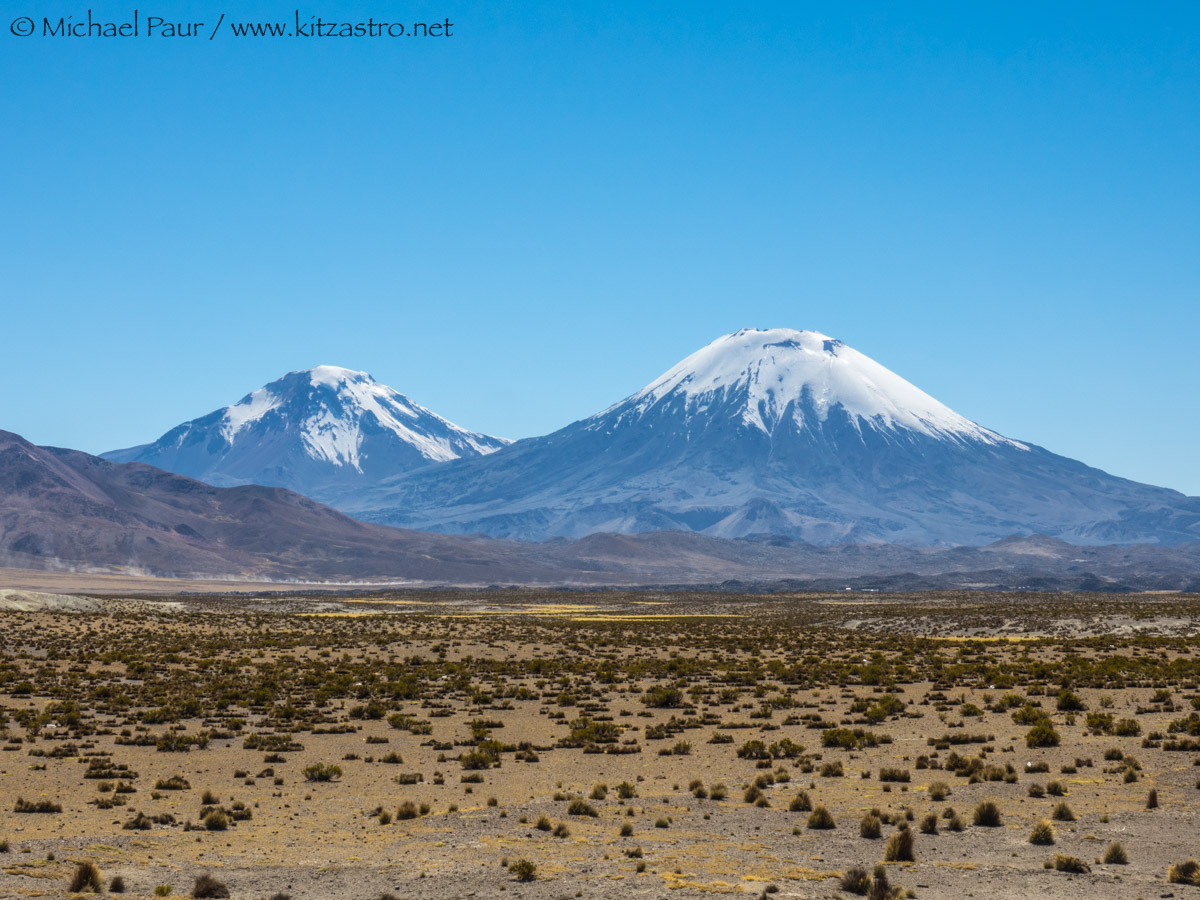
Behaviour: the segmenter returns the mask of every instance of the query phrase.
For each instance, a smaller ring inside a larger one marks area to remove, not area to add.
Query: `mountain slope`
[[[290,373],[244,397],[242,401],[176,427],[151,444],[104,453],[104,458],[119,462],[141,462],[221,486],[257,484],[285,487],[319,499],[402,472],[434,463],[491,453],[510,442],[464,430],[362,373],[329,365]]]
[[[0,565],[31,568],[138,571],[166,575],[212,575],[275,579],[362,579],[382,577],[477,582],[504,580],[540,581],[563,578],[555,567],[524,559],[498,542],[412,532],[359,522],[286,489],[256,486],[219,488],[138,463],[117,464],[74,450],[38,447],[11,433],[0,431]]]
[[[544,437],[521,441],[489,456],[405,474],[341,498],[339,507],[361,518],[422,529],[538,540],[553,536],[578,537],[595,532],[694,531],[723,538],[768,533],[824,544],[858,540],[921,544],[983,544],[1014,534],[1042,533],[1081,543],[1176,543],[1200,538],[1200,499],[1118,478],[1035,446],[1010,440],[966,419],[857,351],[818,333],[775,329],[740,331],[721,338],[679,363],[650,385],[604,411]]]

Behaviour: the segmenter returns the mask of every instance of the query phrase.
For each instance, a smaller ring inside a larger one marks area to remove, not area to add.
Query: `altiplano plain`
[[[334,592],[307,590],[227,593],[95,594],[84,604],[35,593],[3,612],[0,659],[0,897],[64,897],[81,862],[95,862],[106,890],[118,877],[129,897],[186,896],[205,872],[237,898],[680,897],[720,894],[831,899],[865,893],[880,863],[896,897],[1185,897],[1198,888],[1168,881],[1168,870],[1200,854],[1200,596],[1183,594],[817,593],[788,595],[540,590]]]

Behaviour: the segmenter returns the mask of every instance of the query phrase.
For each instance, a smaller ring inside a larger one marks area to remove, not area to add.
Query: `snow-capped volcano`
[[[595,417],[596,426],[609,421],[616,410],[616,427],[652,414],[656,407],[679,403],[688,419],[719,414],[739,417],[741,425],[773,435],[779,428],[820,429],[834,409],[840,409],[856,429],[909,430],[933,437],[1024,447],[966,419],[894,373],[845,344],[814,331],[744,329],[722,337],[681,361],[644,389]]]
[[[1014,534],[1042,533],[1081,543],[1176,542],[1200,538],[1200,499],[1121,479],[1037,447],[1006,438],[967,419],[853,348],[814,331],[743,330],[722,337],[680,362],[649,385],[607,409],[546,436],[520,441],[495,453],[401,475],[342,498],[338,507],[359,517],[408,527],[532,540],[610,532],[686,530],[727,538],[771,533],[821,543],[886,541],[919,544],[983,544]]]
[[[288,374],[242,398],[239,402],[178,426],[153,443],[103,454],[113,462],[139,461],[221,486],[252,483],[286,487],[319,499],[334,496],[351,487],[433,463],[491,453],[510,442],[503,439],[471,432],[450,422],[373,379],[368,373],[324,365]]]

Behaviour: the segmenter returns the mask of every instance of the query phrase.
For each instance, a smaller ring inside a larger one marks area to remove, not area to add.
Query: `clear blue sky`
[[[813,328],[843,339],[981,424],[1122,475],[1200,495],[1200,15],[1195,4],[889,3],[337,3],[303,10],[338,20],[454,21],[453,37],[438,39],[100,39],[13,36],[9,19],[87,13],[45,0],[13,0],[0,21],[0,283],[1,427],[40,442],[96,452],[151,440],[178,423],[229,403],[287,371],[327,362],[364,370],[468,428],[516,438],[547,432],[619,400],[701,345],[740,326]],[[161,4],[146,13],[202,22],[292,19],[296,3]],[[135,5],[91,1],[95,19],[126,19]]]

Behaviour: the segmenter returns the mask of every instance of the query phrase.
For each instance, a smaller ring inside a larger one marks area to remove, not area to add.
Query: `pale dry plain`
[[[851,898],[842,877],[855,866],[872,872],[903,823],[911,831],[914,860],[886,864],[887,880],[916,897],[1198,897],[1200,886],[1167,883],[1168,867],[1200,855],[1200,597],[1179,595],[736,595],[501,590],[173,594],[90,593],[70,579],[0,598],[0,748],[0,897],[63,897],[80,861],[94,861],[106,887],[119,876],[129,897],[188,896],[198,874],[209,873],[236,898],[677,897],[719,894]],[[974,810],[987,800],[999,807],[999,826],[974,825]],[[1059,853],[1087,866],[1087,873],[1046,869]],[[810,828],[810,807],[827,807],[836,828]],[[1040,820],[1051,820],[1053,845],[1029,842]],[[862,821],[878,810],[880,837],[862,837]],[[1058,746],[1028,747],[1033,730],[1058,737]],[[536,867],[529,882],[510,869],[522,860]],[[1119,842],[1127,864],[1102,861]],[[18,802],[54,811],[17,813]],[[318,765],[341,770],[323,781]],[[1073,819],[1053,819],[1060,803]]]

